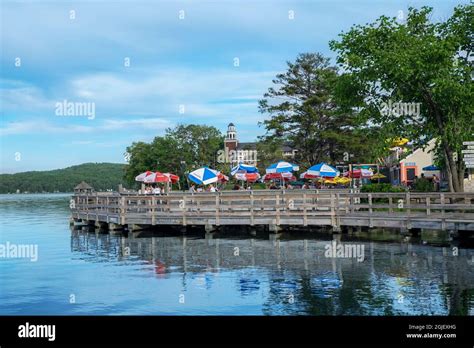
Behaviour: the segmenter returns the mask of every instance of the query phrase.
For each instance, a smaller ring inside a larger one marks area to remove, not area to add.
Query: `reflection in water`
[[[0,195],[0,243],[38,244],[38,262],[13,258],[0,260],[0,314],[33,315],[134,315],[143,314],[180,315],[390,315],[449,314],[474,315],[474,286],[473,261],[474,249],[459,244],[459,254],[454,256],[451,241],[442,241],[435,246],[425,245],[419,240],[394,237],[392,233],[380,231],[366,238],[363,234],[345,235],[338,237],[342,243],[362,243],[364,247],[364,262],[358,262],[353,258],[328,258],[324,256],[325,246],[333,240],[329,234],[301,233],[293,231],[278,238],[274,235],[241,236],[237,235],[170,235],[168,231],[157,234],[124,237],[69,229],[68,222],[70,216],[68,195]]]
[[[457,256],[453,256],[452,249],[402,243],[356,242],[364,245],[365,260],[359,263],[356,258],[326,258],[324,252],[328,241],[306,239],[300,240],[286,240],[283,235],[281,239],[269,240],[267,235],[260,238],[204,238],[197,236],[128,237],[73,231],[71,241],[74,255],[90,262],[142,262],[153,267],[146,267],[137,271],[152,274],[159,281],[165,282],[173,275],[180,275],[180,291],[186,293],[191,288],[204,290],[211,296],[218,294],[231,304],[237,302],[235,296],[242,298],[257,298],[261,303],[261,313],[271,315],[305,314],[318,315],[389,315],[452,314],[463,315],[472,314],[474,281],[472,266],[473,250],[460,249]],[[220,278],[232,279],[230,286]],[[342,243],[351,243],[343,235]],[[233,314],[248,314],[244,311]]]

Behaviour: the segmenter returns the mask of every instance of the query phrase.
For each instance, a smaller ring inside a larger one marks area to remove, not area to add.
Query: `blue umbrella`
[[[312,175],[319,177],[335,177],[339,175],[339,171],[335,168],[325,163],[320,163],[318,164],[313,166],[308,169],[306,173]]]
[[[258,173],[258,169],[254,166],[249,165],[241,163],[239,163],[239,164],[231,169],[231,174],[232,176],[236,174],[237,173]]]
[[[425,171],[436,171],[440,170],[439,167],[438,167],[434,165],[431,165],[421,168]]]
[[[279,162],[273,164],[266,168],[266,173],[283,173],[287,172],[298,171],[299,169],[300,168],[296,165],[288,162],[283,161],[279,161]]]
[[[212,183],[214,183],[218,181],[218,172],[215,170],[207,167],[203,167],[196,170],[190,173],[189,174],[188,176],[190,180],[197,184],[202,184],[206,185]]]

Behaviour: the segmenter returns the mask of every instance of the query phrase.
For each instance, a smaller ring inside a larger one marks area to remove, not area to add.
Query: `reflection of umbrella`
[[[219,172],[213,169],[206,167],[202,167],[188,174],[189,179],[195,183],[197,184],[201,184],[205,185],[217,182],[218,180],[218,176]]]
[[[434,165],[431,165],[421,168],[425,171],[439,171],[440,169],[440,168]]]
[[[151,171],[147,171],[143,173],[142,173],[135,177],[135,181],[142,182],[144,181],[145,177],[146,177],[154,172]]]
[[[266,173],[283,173],[288,172],[297,171],[300,169],[297,165],[289,163],[290,162],[281,161],[271,165],[267,168],[266,169]]]
[[[326,164],[327,163],[320,163],[318,164],[313,166],[308,169],[306,173],[309,175],[313,175],[317,177],[331,177],[333,178],[339,175],[339,171],[335,168]]]
[[[251,182],[255,182],[256,181],[260,178],[260,174],[256,173],[236,173],[235,176],[236,179],[239,180]]]

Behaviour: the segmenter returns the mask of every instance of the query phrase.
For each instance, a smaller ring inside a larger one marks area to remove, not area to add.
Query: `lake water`
[[[203,234],[168,236],[164,233],[129,237],[74,230],[69,227],[69,195],[0,195],[0,245],[38,245],[38,258],[35,263],[26,258],[0,258],[0,314],[15,315],[108,315],[128,314],[159,315],[414,315],[448,314],[469,315],[474,314],[474,249],[450,242],[433,245],[422,240],[400,240],[372,242],[362,237],[343,235],[338,245],[355,245],[364,259],[353,257],[328,257],[327,252],[333,238],[330,234],[282,234],[279,240],[267,235],[234,235],[207,237]],[[373,235],[381,240],[384,233]]]

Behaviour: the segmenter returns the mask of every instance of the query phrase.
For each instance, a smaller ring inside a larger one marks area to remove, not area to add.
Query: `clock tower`
[[[233,123],[229,123],[225,140],[225,147],[226,147],[228,151],[237,150],[237,147],[238,143],[236,131],[235,126]]]

